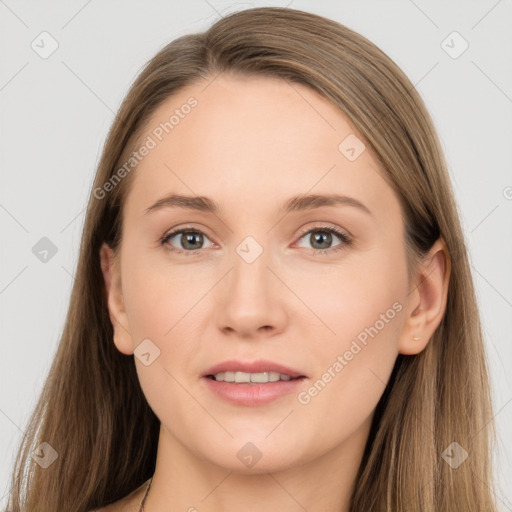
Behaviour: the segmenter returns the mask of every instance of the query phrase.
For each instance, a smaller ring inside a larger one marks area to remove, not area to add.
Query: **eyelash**
[[[311,228],[300,235],[299,240],[308,234],[316,231],[333,233],[341,239],[342,243],[332,248],[326,249],[310,249],[316,253],[325,254],[331,252],[336,252],[344,249],[352,244],[352,239],[344,232],[336,228],[329,226],[316,226],[318,227]],[[166,248],[171,251],[179,254],[183,253],[187,256],[195,256],[199,254],[200,250],[192,250],[188,251],[171,246],[167,244],[168,241],[178,234],[189,233],[198,233],[207,237],[207,235],[200,230],[195,228],[181,228],[164,235],[160,240],[161,245],[166,245]]]

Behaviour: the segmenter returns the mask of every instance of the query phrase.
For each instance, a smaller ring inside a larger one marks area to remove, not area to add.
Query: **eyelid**
[[[352,235],[346,230],[339,227],[335,225],[330,225],[324,222],[320,224],[322,225],[309,226],[305,228],[300,230],[299,238],[302,238],[306,234],[312,231],[328,230],[334,232],[339,236],[343,236],[347,239],[353,239]]]
[[[177,235],[187,232],[199,233],[216,245],[211,239],[209,235],[205,233],[203,229],[197,228],[194,226],[184,226],[177,228],[173,228],[168,231],[159,239],[159,243],[166,246],[166,250],[167,249],[173,252],[180,253],[186,253],[187,255],[191,255],[198,254],[205,249],[200,249],[193,251],[188,251],[169,245],[168,241],[173,238]]]
[[[350,246],[354,243],[352,235],[347,231],[343,229],[333,225],[329,225],[324,222],[322,225],[312,226],[305,228],[301,232],[297,240],[301,239],[307,234],[311,232],[318,231],[324,231],[332,233],[340,239],[342,243],[330,248],[326,249],[308,249],[315,254],[319,254],[334,253],[337,251],[342,250]]]

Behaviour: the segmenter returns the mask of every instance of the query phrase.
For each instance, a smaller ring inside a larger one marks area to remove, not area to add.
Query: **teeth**
[[[215,375],[215,380],[220,381],[240,383],[262,383],[275,382],[281,380],[286,381],[291,380],[291,376],[272,371],[268,372],[254,373],[249,373],[237,371],[237,372],[229,372],[221,372]]]

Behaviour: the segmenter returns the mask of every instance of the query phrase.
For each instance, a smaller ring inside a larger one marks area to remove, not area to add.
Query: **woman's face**
[[[402,213],[396,196],[381,174],[383,169],[368,146],[365,149],[345,117],[323,98],[305,86],[265,77],[247,78],[223,74],[214,80],[187,87],[164,102],[153,114],[141,141],[140,159],[125,203],[119,265],[109,301],[118,349],[128,355],[135,351],[135,363],[145,398],[162,423],[163,434],[202,460],[238,471],[273,471],[305,463],[327,453],[334,454],[367,437],[371,418],[393,368],[410,299],[407,279]],[[280,383],[218,383],[205,376],[223,362],[237,360],[241,370],[255,370],[253,374],[281,365],[305,377]],[[161,200],[174,195],[186,196],[190,202]],[[268,361],[253,368],[241,366],[242,363]],[[327,197],[346,196],[344,201],[327,201]],[[178,229],[189,233],[176,233],[162,242],[165,236]]]

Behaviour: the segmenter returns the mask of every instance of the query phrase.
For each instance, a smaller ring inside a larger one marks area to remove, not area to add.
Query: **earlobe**
[[[399,342],[399,353],[406,355],[412,355],[420,353],[427,345],[443,318],[446,308],[448,289],[451,271],[451,264],[449,254],[444,241],[440,238],[434,244],[418,269],[416,283],[409,295],[407,314]]]
[[[100,249],[100,262],[106,290],[106,296],[110,319],[112,323],[114,332],[114,338],[112,341],[120,352],[127,355],[133,354],[134,350],[133,341],[128,329],[128,320],[126,315],[121,287],[120,270],[112,249],[104,242]]]

